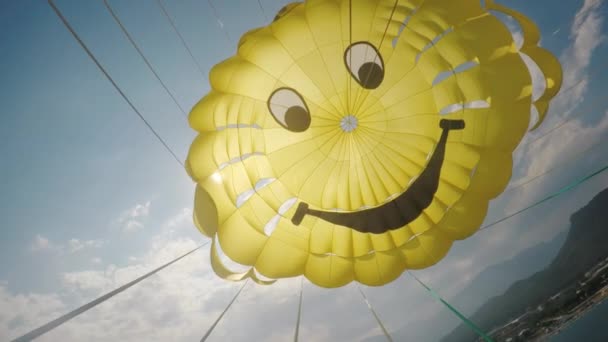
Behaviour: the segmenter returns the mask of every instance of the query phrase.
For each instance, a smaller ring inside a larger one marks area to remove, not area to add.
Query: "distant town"
[[[545,340],[551,336],[557,334],[567,325],[582,316],[592,308],[608,297],[608,258],[602,260],[588,271],[572,285],[551,296],[543,303],[535,307],[527,308],[523,314],[513,319],[506,324],[493,330],[488,334],[496,341],[512,342]]]

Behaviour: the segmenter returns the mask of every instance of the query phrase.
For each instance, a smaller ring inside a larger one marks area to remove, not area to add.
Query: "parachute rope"
[[[391,336],[385,326],[382,322],[379,316],[369,301],[367,297],[359,285],[357,283],[357,287],[367,306],[370,311],[383,332],[383,333],[389,342],[393,342],[393,340]]]
[[[25,334],[20,337],[13,340],[12,342],[21,342],[30,341],[54,329],[79,315],[100,304],[151,276],[191,254],[198,250],[209,243],[209,240],[190,251],[157,268],[122,286],[90,302],[85,304],[78,308]]]
[[[59,9],[54,3],[53,0],[46,0],[53,10],[71,34],[108,80],[132,109],[159,141],[178,163],[184,169],[184,164],[156,131],[144,117],[137,108],[131,101],[93,54],[85,43],[75,31],[71,25],[63,15]]]
[[[131,44],[135,49],[143,60],[146,65],[153,74],[158,81],[169,96],[181,112],[183,116],[187,117],[187,114],[174,95],[168,88],[162,80],[143,52],[138,45],[134,40],[120,19],[116,14],[109,4],[108,0],[103,0],[104,5],[107,9],[119,27]]]
[[[587,156],[588,152],[592,151],[598,147],[603,146],[604,141],[601,140],[596,143],[584,149],[584,150],[577,154],[578,157],[566,161],[562,163],[558,163],[558,164],[542,172],[530,177],[526,179],[522,182],[506,189],[504,193],[506,193],[519,188],[523,187],[528,184],[537,179],[550,173],[559,167],[570,164],[579,160]]]
[[[261,0],[257,0],[258,5],[266,21],[267,20],[269,19],[267,15],[261,2]]]
[[[347,89],[347,110],[350,114],[351,110],[351,106],[352,88],[352,78],[347,75],[348,88]],[[349,0],[349,46],[351,46],[353,42],[352,41],[353,30],[352,21],[352,0]],[[352,65],[352,54],[349,54],[349,65]]]
[[[596,176],[608,170],[608,164],[599,169],[585,176],[578,179],[543,198],[533,203],[532,204],[490,223],[480,228],[479,230],[484,230],[489,228],[510,218],[518,215],[549,200],[569,191],[586,182]]]
[[[304,283],[303,278],[301,278],[299,300],[295,329],[294,336],[294,342],[298,342],[299,332],[299,328],[301,320],[302,303],[303,299],[303,291]]]
[[[387,34],[395,13],[395,11],[399,2],[399,0],[395,0],[395,2],[392,8],[390,15],[388,19],[381,39],[377,49],[380,51],[384,41]],[[361,88],[359,88],[353,104],[356,108],[361,95],[363,92]],[[366,77],[363,79],[367,79],[370,77],[371,73],[371,69],[366,73]],[[350,15],[352,16],[352,4],[351,6]],[[374,58],[374,62],[376,61],[377,57],[376,55]],[[352,26],[352,18],[351,16],[350,22],[351,20],[351,28]],[[352,32],[352,27],[351,30]],[[352,40],[351,43],[352,45]]]
[[[551,135],[554,131],[558,130],[563,127],[566,123],[570,122],[575,119],[579,119],[579,116],[574,115],[569,118],[566,117],[557,124],[543,133],[539,135],[530,141],[526,143],[529,146],[546,137]],[[604,105],[604,97],[600,96],[593,97],[594,101],[592,102],[593,106],[591,111],[595,111]],[[580,80],[561,91],[560,91],[559,95],[561,96],[578,88],[578,86],[585,80],[583,79]],[[606,62],[597,68],[600,69],[604,69],[608,68],[608,62]],[[524,146],[524,143],[517,146],[519,147]]]
[[[408,275],[409,274],[435,299],[441,303],[445,306],[457,316],[468,326],[487,342],[494,342],[493,339],[480,329],[474,322],[469,319],[463,314],[458,311],[455,307],[450,304],[444,299],[434,290],[415,276],[412,272],[408,271]]]
[[[220,17],[218,12],[215,6],[213,5],[212,0],[208,0],[209,7],[211,8],[213,16],[214,16],[220,28],[224,33],[228,40],[230,41],[232,40],[227,30],[225,29],[224,24]]]
[[[180,40],[182,44],[190,56],[192,60],[195,64],[199,72],[204,79],[206,79],[205,74],[201,66],[197,60],[194,56],[189,46],[175,24],[173,20],[167,11],[162,2],[162,0],[157,0],[160,7],[161,11],[168,21]]]
[[[216,320],[201,339],[201,342],[202,342],[206,341],[214,329],[221,320],[225,314],[236,300],[248,282],[248,278],[244,283],[239,290],[228,304],[227,306]]]

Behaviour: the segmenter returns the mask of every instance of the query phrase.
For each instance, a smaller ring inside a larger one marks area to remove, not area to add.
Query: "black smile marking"
[[[348,227],[358,231],[378,234],[403,227],[417,218],[431,203],[438,188],[441,168],[443,164],[448,135],[450,130],[459,130],[465,128],[465,122],[461,120],[454,120],[442,119],[439,127],[443,129],[440,139],[426,168],[406,191],[391,201],[377,207],[353,212],[336,212],[310,209],[308,204],[304,202],[300,203],[292,219],[292,224],[299,225],[307,214],[335,224]]]

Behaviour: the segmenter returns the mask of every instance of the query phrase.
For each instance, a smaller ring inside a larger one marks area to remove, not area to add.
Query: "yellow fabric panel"
[[[449,77],[433,87],[433,92],[437,108],[440,110],[447,106],[451,105],[456,104],[467,102],[459,85],[456,77]]]
[[[323,161],[325,157],[319,150],[313,150],[310,154],[302,156],[294,162],[294,164],[279,175],[282,182],[287,185],[289,190],[293,193],[301,193],[301,190],[304,184],[314,173],[315,167]],[[311,200],[301,195],[298,197],[308,202]],[[323,179],[314,179],[318,181]]]
[[[369,185],[366,192],[362,194],[363,198],[362,199],[365,205],[369,207],[378,205],[388,199],[388,198],[401,190],[395,181],[390,179],[389,175],[384,170],[373,164],[378,160],[369,156],[363,161],[361,171],[363,172],[363,176]],[[382,180],[380,177],[388,177]]]
[[[483,66],[485,63],[501,57],[507,54],[515,54],[516,50],[510,32],[499,19],[491,15],[485,15],[469,21],[448,33],[435,43],[433,49],[435,49],[454,67],[469,61],[476,60]]]
[[[337,92],[337,89],[342,89],[345,79],[345,75],[340,75],[341,79],[336,80],[334,77],[338,77],[333,73],[331,73],[331,69],[324,57],[321,50],[315,49],[305,56],[298,60],[298,65],[301,71],[307,75],[312,80],[314,80],[314,84],[321,94],[330,94]],[[322,104],[320,99],[316,99],[317,103],[315,103],[326,111],[334,111],[337,109],[343,108],[345,104],[341,96],[330,99],[325,95]],[[339,51],[340,46],[336,44],[335,46],[326,47],[326,50],[335,51]],[[335,69],[335,62],[331,64]]]
[[[223,167],[235,165],[245,158],[256,158],[256,154],[260,154],[264,152],[264,141],[260,130],[245,128],[238,129],[225,129],[221,131],[212,132],[208,132],[196,138],[192,144],[188,155],[187,162],[191,177],[196,180],[204,180],[212,174],[219,171]]]
[[[284,216],[286,217],[281,217],[278,225],[274,232],[272,233],[271,238],[279,240],[286,244],[303,251],[308,251],[310,243],[310,230],[304,227],[294,226],[291,222],[287,217],[291,217],[289,212]]]
[[[197,186],[195,192],[193,218],[195,226],[206,236],[212,238],[216,233],[218,226],[218,215],[217,208],[213,199],[201,186]]]
[[[476,166],[480,158],[480,154],[477,148],[468,144],[463,143],[459,142],[452,142],[448,141],[446,148],[449,152],[445,159],[451,163],[457,164],[464,168],[471,170]]]
[[[383,284],[381,275],[380,270],[380,266],[376,257],[376,253],[371,253],[355,258],[353,261],[354,272],[356,280],[361,283],[370,286],[379,285]]]
[[[341,46],[343,37],[336,34],[327,34],[327,32],[343,32],[347,30],[347,23],[342,20],[335,20],[334,18],[341,17],[340,1],[321,1],[311,2],[309,1],[304,4],[305,10],[305,16],[311,34],[314,38],[315,43],[317,47],[331,45],[337,43]]]
[[[322,198],[323,192],[319,188],[324,187],[337,162],[333,160],[325,157],[322,161],[316,164],[314,169],[309,173],[309,177],[302,185],[299,192],[299,197],[307,200],[308,203],[317,207],[322,207]]]
[[[388,171],[379,165],[378,158],[371,154],[367,154],[366,158],[369,162],[365,163],[364,167],[372,188],[373,192],[365,195],[368,197],[368,202],[373,199],[376,204],[380,204],[382,203],[391,196],[397,193],[402,189],[396,181],[391,176]]]
[[[396,246],[394,240],[393,240],[391,235],[387,233],[383,233],[385,234],[369,234],[370,239],[372,243],[372,249],[376,251],[387,251],[395,248]]]
[[[543,94],[534,102],[539,114],[539,119],[532,129],[536,129],[544,120],[548,107],[548,103],[559,91],[561,87],[563,76],[561,65],[556,57],[544,49],[539,47],[540,37],[540,32],[537,26],[529,19],[520,13],[498,4],[490,0],[487,4],[488,8],[500,11],[514,18],[520,24],[524,41],[522,46],[521,51],[533,59],[539,67],[545,78],[545,84],[546,88]]]
[[[280,78],[282,74],[286,72],[289,68],[293,66],[294,61],[291,55],[284,49],[279,41],[274,38],[269,30],[265,30],[262,36],[262,32],[258,33],[256,40],[249,40],[244,44],[240,46],[237,53],[240,57],[256,66],[276,79]]]
[[[282,204],[289,199],[294,197],[280,180],[276,180],[267,186],[257,191],[257,192],[271,208],[277,212]]]
[[[430,88],[431,84],[427,82],[422,73],[419,69],[415,68],[399,80],[391,87],[386,89],[378,88],[378,91],[381,97],[382,104],[385,108],[416,95]],[[402,108],[406,109],[407,107]]]
[[[352,231],[353,252],[353,256],[356,257],[362,256],[367,254],[373,250],[373,245],[371,239],[371,234],[367,233],[357,232],[359,231]]]
[[[219,164],[231,162],[235,159],[240,158],[246,154],[258,153],[263,152],[265,148],[261,130],[248,128],[240,128],[238,129],[230,128],[218,132],[214,149],[214,156],[217,163]],[[249,135],[245,133],[249,131]],[[249,137],[249,141],[245,139]]]
[[[422,269],[432,266],[444,257],[450,249],[453,242],[437,229],[433,229],[419,235],[400,248],[400,250],[405,259],[405,266],[409,269]]]
[[[260,233],[264,234],[264,227],[273,217],[277,215],[276,210],[269,205],[266,201],[260,194],[256,192],[251,196],[249,200],[240,207],[239,210],[244,219],[255,229]]]
[[[215,161],[213,157],[213,149],[215,142],[210,136],[215,133],[209,133],[207,134],[197,136],[191,145],[186,162],[188,166],[188,172],[191,178],[195,181],[203,180],[218,170],[219,166]]]
[[[391,282],[396,279],[405,271],[406,267],[405,258],[403,254],[400,250],[396,249],[385,251],[379,251],[375,253],[378,265],[383,265],[379,267],[379,271],[381,278],[381,282],[377,284],[369,284],[372,285],[379,286]]]
[[[470,169],[467,169],[456,164],[445,160],[442,167],[441,178],[442,181],[446,182],[455,187],[463,190],[469,188],[470,179],[469,179],[471,171]]]
[[[258,180],[266,178],[273,178],[273,173],[271,164],[269,162],[268,158],[266,158],[262,155],[254,155],[249,157],[242,161],[243,166],[245,169],[252,184],[256,183]]]
[[[210,253],[211,265],[214,272],[220,277],[224,279],[234,281],[238,281],[243,280],[249,277],[250,273],[249,271],[241,273],[234,272],[228,269],[222,262],[218,252],[215,239],[213,239],[212,244],[210,249]]]
[[[435,198],[442,203],[448,206],[448,207],[460,199],[465,189],[461,189],[449,183],[442,179],[439,184],[438,190],[435,194]],[[467,186],[468,188],[468,183]]]
[[[316,47],[313,35],[311,34],[307,20],[303,15],[304,10],[302,5],[297,5],[289,14],[289,21],[287,17],[280,20],[275,21],[271,26],[272,33],[275,37],[287,51],[294,60],[296,60],[312,52]],[[297,39],[293,39],[293,37],[297,37]]]
[[[277,88],[286,86],[287,87],[297,89],[300,94],[304,97],[309,105],[313,105],[320,106],[328,100],[320,90],[316,84],[315,80],[309,78],[300,65],[305,65],[308,63],[306,56],[297,61],[298,64],[294,64],[280,76],[279,81],[274,87]],[[324,113],[320,113],[318,109],[317,111],[313,111],[315,115],[322,116],[328,116]],[[325,111],[331,111],[331,107],[324,107]],[[318,61],[313,59],[314,63]]]
[[[430,48],[421,52],[418,57],[417,68],[421,73],[427,83],[432,84],[440,72],[451,71],[451,66],[442,56],[438,54],[436,49]]]
[[[212,91],[195,105],[190,114],[189,119],[191,127],[200,132],[215,131],[226,127],[230,125],[255,125],[265,128],[267,107],[265,101],[258,100],[230,94],[223,94],[218,92]]]
[[[304,274],[308,280],[319,286],[329,288],[334,288],[343,286],[354,280],[353,262],[351,260],[333,255],[319,255],[311,254],[308,258]]]
[[[377,25],[377,18],[380,13],[384,12],[382,8],[386,8],[386,1],[375,1],[353,0],[352,3],[352,22],[357,24],[352,26],[352,41],[370,41],[377,46],[379,40],[374,40],[372,33]],[[342,5],[342,14],[340,19],[344,24],[344,28],[345,32],[341,34],[342,39],[349,42],[349,26],[350,14],[348,1],[341,1]]]
[[[374,150],[374,154],[377,158],[379,165],[383,167],[398,184],[400,185],[399,190],[403,189],[405,184],[406,184],[421,171],[422,167],[418,164],[411,161],[395,150],[392,146],[384,144],[378,144]],[[368,160],[370,159],[366,158],[364,159]]]
[[[437,225],[436,229],[451,240],[462,240],[474,234],[479,228],[485,218],[488,207],[488,203],[487,199],[479,197],[477,193],[467,192],[462,197],[445,215],[442,221]]]
[[[268,94],[272,91],[276,81],[273,77],[265,72],[255,65],[238,57],[232,57],[215,66],[210,70],[209,77],[211,85],[214,90],[231,93],[235,93],[258,100],[265,101]]]
[[[315,254],[322,254],[331,253],[333,248],[333,232],[335,225],[323,220],[314,218],[314,223],[308,226],[312,227],[310,238],[310,253]]]
[[[392,238],[396,247],[402,247],[408,241],[412,238],[414,234],[411,230],[409,226],[405,226],[405,227],[390,231],[391,238]]]
[[[225,189],[231,199],[236,203],[237,196],[253,188],[254,186],[254,182],[252,183],[242,163],[235,163],[224,169],[219,173],[223,175]]]
[[[425,137],[437,139],[441,134],[441,130],[439,127],[439,121],[442,119],[436,114],[428,114],[426,115],[423,114],[419,115],[415,115],[396,118],[390,121],[390,123],[386,129],[386,133],[405,133],[419,136],[424,138]]]
[[[424,215],[431,221],[434,227],[443,217],[449,206],[443,203],[436,197],[431,203],[424,211]]]
[[[341,257],[353,257],[352,229],[346,227],[335,225],[333,229],[333,234],[332,241],[333,243],[331,251]]]
[[[218,230],[217,236],[224,252],[229,258],[240,264],[253,266],[256,262],[256,260],[268,238],[268,237],[258,231],[254,228],[243,218],[239,212],[236,212],[222,223]]]
[[[305,157],[317,152],[315,141],[308,140],[298,144],[289,146],[275,152],[269,154],[268,157],[276,175],[280,178],[288,171],[295,166],[302,157]],[[289,184],[287,188],[292,188],[294,184]]]
[[[259,272],[265,276],[273,278],[284,278],[297,276],[303,274],[308,257],[308,253],[304,250],[299,249],[287,244],[276,238],[270,237],[256,261],[255,267]],[[277,258],[282,261],[277,263]]]
[[[510,54],[503,57],[496,59],[491,62],[492,70],[492,78],[497,79],[487,85],[492,93],[491,101],[493,105],[497,105],[524,99],[530,99],[532,94],[531,90],[531,77],[528,70],[520,56],[516,54]],[[498,80],[502,78],[510,79],[510,82],[499,82]]]
[[[416,235],[423,233],[431,229],[434,225],[434,223],[427,214],[423,210],[423,213],[408,225],[411,231]]]
[[[223,263],[220,258],[218,253],[215,239],[212,240],[212,245],[210,249],[210,262],[213,270],[216,275],[223,279],[231,281],[241,281],[248,278],[254,282],[260,285],[270,285],[276,282],[276,280],[265,280],[259,279],[255,273],[254,269],[250,268],[247,272],[240,273],[229,270]]]
[[[467,20],[480,16],[484,14],[479,1],[473,0],[450,1],[440,0],[426,0],[417,11],[416,15],[411,19],[411,26],[413,30],[417,30],[424,34],[428,39],[432,39],[447,29],[452,26],[458,26]]]
[[[512,155],[508,152],[493,149],[484,151],[481,156],[479,163],[472,178],[471,184],[468,191],[479,194],[488,199],[498,196],[506,187],[511,176],[512,168]],[[500,165],[503,167],[496,167]]]
[[[370,254],[354,258],[354,265],[355,279],[361,283],[370,286],[381,286],[397,278],[406,268],[406,264],[403,253],[397,250],[390,250],[392,251],[370,253]]]
[[[204,180],[198,182],[198,185],[204,189],[214,201],[217,212],[217,216],[218,228],[237,210],[233,200],[228,195],[223,184],[223,180],[219,177],[209,177]],[[194,210],[198,211],[199,209],[195,207]],[[203,218],[199,215],[199,219]],[[204,224],[206,223],[202,222],[200,223]]]
[[[408,128],[401,130],[391,121],[389,124],[390,128],[382,135],[382,144],[387,148],[389,148],[409,161],[406,167],[416,169],[416,175],[423,169],[427,162],[427,157],[435,147],[439,133],[433,136],[425,136],[417,134],[402,134],[405,133],[412,133]],[[395,129],[395,133],[391,131]]]

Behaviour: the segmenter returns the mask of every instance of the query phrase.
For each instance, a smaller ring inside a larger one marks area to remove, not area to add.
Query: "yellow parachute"
[[[467,238],[479,228],[486,214],[489,200],[502,193],[511,175],[512,153],[529,127],[531,106],[536,106],[541,124],[551,99],[561,86],[561,66],[555,57],[537,45],[541,36],[536,26],[525,16],[490,1],[468,0],[311,0],[286,6],[270,25],[247,32],[239,42],[237,54],[214,67],[210,73],[211,91],[191,110],[190,126],[200,133],[191,145],[186,170],[197,184],[193,221],[203,234],[213,239],[210,261],[217,275],[229,280],[251,279],[268,284],[259,275],[274,279],[303,275],[318,286],[337,287],[356,281],[369,285],[382,285],[396,279],[404,270],[430,267],[444,257],[455,240]],[[534,102],[531,75],[520,53],[530,56],[545,78],[545,92]],[[503,12],[520,23],[524,40],[522,48],[516,46],[509,30],[490,10]],[[250,266],[246,273],[233,273],[223,265],[218,254],[218,242],[226,256],[237,263]]]

